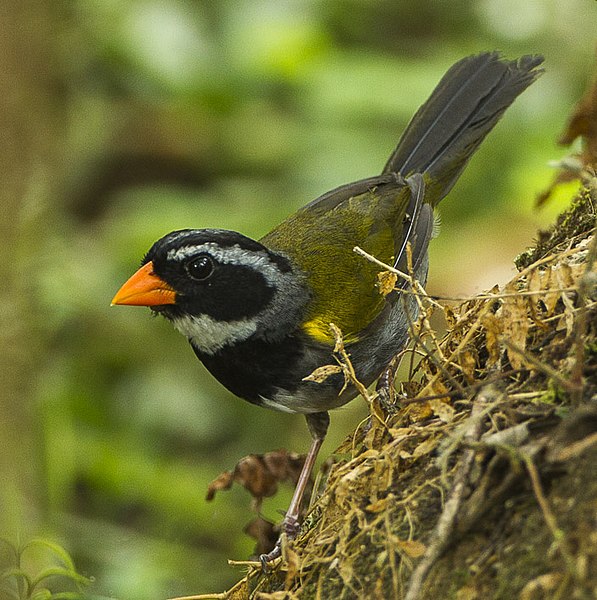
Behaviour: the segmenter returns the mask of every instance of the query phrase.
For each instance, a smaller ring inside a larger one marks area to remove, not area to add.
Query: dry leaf
[[[389,503],[392,498],[390,495],[386,497],[378,500],[366,506],[365,510],[372,513],[378,513],[384,511],[387,507]]]
[[[539,295],[543,296],[546,294],[538,294],[543,291],[542,284],[542,277],[546,270],[544,269],[534,268],[528,275],[526,279],[526,289],[534,295],[529,298],[530,317],[540,326],[545,327],[543,320],[544,317],[549,316],[544,314],[538,310],[539,306],[538,301]]]
[[[560,262],[556,268],[556,276],[560,289],[574,287],[575,283],[575,279],[573,276],[573,272],[571,267],[568,263],[564,262]]]
[[[253,520],[244,528],[244,532],[251,537],[256,540],[256,546],[254,552],[257,555],[263,554],[269,552],[275,545],[280,533],[280,528],[273,523],[259,516]]]
[[[414,450],[412,454],[414,458],[420,457],[430,453],[436,448],[438,444],[438,440],[436,438],[430,437],[417,446]]]
[[[478,600],[480,597],[479,592],[473,587],[469,586],[465,586],[456,591],[456,600]]]
[[[273,451],[260,455],[266,468],[271,475],[280,482],[288,481],[294,485],[297,483],[304,461],[304,457],[296,453],[290,453],[283,449],[279,450]]]
[[[377,274],[377,286],[381,295],[386,296],[394,291],[398,276],[394,273],[388,271],[384,271]]]
[[[250,591],[248,578],[244,578],[236,585],[228,591],[228,596],[227,600],[246,600],[249,596]]]
[[[342,373],[342,368],[338,365],[333,365],[324,365],[316,369],[309,375],[303,378],[302,381],[312,381],[317,383],[321,383],[325,381],[329,377],[334,374]]]
[[[516,295],[516,290],[514,286],[509,284],[505,289],[506,293],[511,294],[503,298],[503,304],[498,313],[502,320],[503,324],[503,335],[506,336],[513,346],[523,352],[526,350],[527,335],[530,327],[530,324],[527,313],[527,302],[524,296]],[[510,363],[514,369],[520,369],[525,365],[524,360],[520,353],[507,346],[506,350]]]
[[[417,558],[423,555],[426,550],[426,546],[422,542],[415,540],[400,540],[396,543],[400,549],[411,558]]]
[[[546,294],[541,298],[546,308],[546,316],[549,317],[553,315],[560,296],[556,291],[558,288],[554,274],[554,267],[549,267],[541,274],[541,290],[550,290],[550,292]]]
[[[454,408],[448,403],[440,399],[435,399],[428,401],[428,402],[434,413],[442,422],[447,423],[451,422],[454,418],[456,412]]]
[[[458,364],[461,366],[464,375],[470,383],[473,383],[475,379],[475,370],[477,366],[477,362],[474,355],[471,351],[470,347],[467,347],[460,352],[457,357]]]
[[[288,600],[289,596],[288,597],[288,592],[284,591],[278,591],[270,593],[262,592],[257,592],[255,596],[255,600]]]
[[[429,395],[437,396],[436,400],[439,400],[443,402],[443,397],[445,400],[449,400],[449,393],[447,388],[442,381],[436,379],[429,387]],[[426,403],[428,408],[432,408],[432,404]]]
[[[564,314],[564,318],[566,326],[567,335],[569,336],[573,333],[575,321],[575,314],[574,303],[570,298],[567,293],[562,293],[561,297],[563,301],[565,307]]]
[[[502,332],[502,321],[495,313],[486,313],[482,319],[482,324],[485,328],[486,341],[485,345],[488,352],[487,367],[491,367],[497,364],[499,360],[501,352],[500,339]]]
[[[335,339],[334,354],[341,353],[344,349],[344,343],[342,333],[340,329],[333,323],[329,323],[329,327],[333,334]]]
[[[392,437],[394,443],[398,443],[397,442],[407,438],[412,433],[412,429],[409,427],[401,427],[399,428],[390,428],[389,431]]]
[[[528,582],[521,591],[519,598],[521,600],[531,600],[537,597],[550,597],[552,596],[551,592],[554,592],[561,582],[563,577],[562,573],[556,572],[543,574]]]
[[[225,471],[209,484],[207,493],[206,498],[207,501],[212,501],[217,491],[225,490],[229,489],[232,485],[234,481],[233,471]]]
[[[433,415],[433,411],[426,401],[425,403],[415,403],[407,405],[404,412],[404,416],[408,416],[408,420],[411,422],[418,422],[428,418]]]
[[[560,145],[568,146],[580,137],[583,141],[581,153],[569,157],[576,159],[581,166],[593,165],[597,163],[597,77],[580,100],[571,116],[564,132],[558,141]],[[539,195],[535,203],[539,206],[547,201],[558,184],[578,178],[578,173],[569,169],[561,169],[549,188]]]
[[[594,164],[597,160],[597,77],[578,103],[568,123],[565,131],[558,142],[563,145],[570,145],[580,136],[583,140],[583,147],[582,158],[584,164]]]
[[[548,269],[540,268],[535,268],[530,271],[527,277],[527,287],[528,291],[535,293],[540,291],[544,289],[542,282],[545,274],[547,273]]]
[[[224,472],[209,484],[206,499],[211,502],[218,491],[229,489],[234,482],[243,486],[252,496],[255,502],[255,508],[258,509],[263,498],[272,496],[277,492],[278,484],[285,481],[290,482],[295,486],[305,460],[304,456],[281,449],[261,455],[254,454],[241,458],[233,470]]]
[[[448,330],[452,330],[456,327],[457,323],[457,318],[455,313],[453,309],[447,305],[443,305],[444,316]]]

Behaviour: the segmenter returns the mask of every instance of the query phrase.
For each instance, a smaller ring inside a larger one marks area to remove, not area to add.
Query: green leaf
[[[11,578],[18,579],[22,579],[26,585],[28,590],[32,589],[32,582],[30,577],[20,568],[15,567],[4,570],[0,574],[0,581],[7,580]]]
[[[63,547],[56,543],[42,538],[34,538],[25,544],[22,548],[20,552],[21,555],[29,548],[39,547],[47,549],[57,556],[68,569],[76,572],[74,564],[69,554]]]
[[[76,572],[75,570],[61,567],[49,567],[41,572],[32,582],[33,588],[37,587],[44,579],[51,577],[61,577],[66,578],[80,585],[87,585],[91,582],[85,577]]]

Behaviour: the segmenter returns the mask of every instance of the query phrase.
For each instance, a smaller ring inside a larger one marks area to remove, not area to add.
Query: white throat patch
[[[224,347],[247,339],[256,332],[258,325],[257,318],[229,321],[218,321],[207,315],[203,314],[197,316],[187,315],[174,318],[172,322],[175,328],[192,342],[197,349],[206,354],[213,355]]]

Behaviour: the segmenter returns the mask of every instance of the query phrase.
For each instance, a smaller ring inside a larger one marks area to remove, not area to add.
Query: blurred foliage
[[[97,593],[123,599],[142,600],[224,588],[237,578],[225,559],[247,557],[254,544],[240,531],[251,518],[247,493],[236,489],[207,504],[204,500],[208,482],[245,454],[283,447],[304,451],[309,439],[302,418],[262,411],[232,397],[206,374],[183,340],[166,322],[148,319],[147,311],[109,307],[109,300],[155,239],[175,228],[217,226],[259,237],[293,210],[334,186],[379,172],[411,115],[450,65],[463,55],[498,48],[511,58],[527,52],[546,55],[546,75],[514,104],[442,206],[443,235],[432,244],[430,291],[461,296],[506,280],[513,257],[529,243],[538,224],[546,224],[561,207],[554,204],[538,216],[532,212],[533,197],[552,177],[547,162],[566,153],[553,144],[572,105],[581,95],[594,51],[597,4],[592,0],[483,0],[475,3],[395,0],[223,0],[217,3],[186,0],[24,0],[1,7],[6,34],[0,44],[8,120],[2,154],[5,173],[3,227],[2,345],[6,348],[6,377],[0,401],[0,440],[3,444],[0,535],[43,535],[65,544],[82,573],[95,576]],[[366,414],[360,401],[335,414],[323,456]],[[291,495],[289,490],[264,504],[265,515],[276,520]]]
[[[83,588],[92,582],[78,573],[70,556],[61,546],[45,539],[34,539],[17,548],[7,541],[0,538],[0,597],[15,600],[82,600],[84,596]]]

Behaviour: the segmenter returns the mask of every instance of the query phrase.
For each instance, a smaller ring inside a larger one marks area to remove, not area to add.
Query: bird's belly
[[[213,355],[206,355],[191,343],[196,354],[213,376],[232,393],[252,403],[281,411],[308,413],[326,410],[326,406],[337,396],[342,386],[342,379],[331,380],[322,384],[302,381],[319,366],[334,363],[330,347],[312,348],[299,336],[290,336],[276,343],[257,338],[225,348]]]

